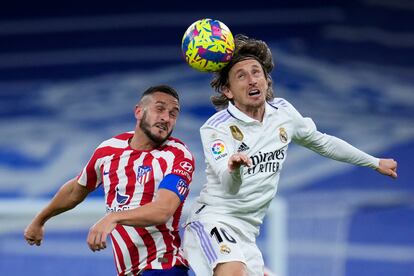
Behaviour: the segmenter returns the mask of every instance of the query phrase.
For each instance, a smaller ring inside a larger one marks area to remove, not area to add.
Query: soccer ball
[[[231,59],[235,47],[233,35],[227,26],[223,23],[217,20],[205,18],[197,21],[190,25],[184,34],[182,41],[182,53],[187,63],[194,69],[204,72],[215,72],[221,70]]]

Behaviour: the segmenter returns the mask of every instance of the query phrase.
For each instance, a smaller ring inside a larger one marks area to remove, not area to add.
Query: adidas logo
[[[243,141],[242,143],[239,147],[237,151],[240,152],[242,152],[250,149]]]

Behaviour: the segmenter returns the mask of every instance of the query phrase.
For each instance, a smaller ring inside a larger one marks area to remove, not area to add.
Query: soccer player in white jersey
[[[143,94],[135,109],[135,116],[137,120],[135,131],[123,133],[101,143],[94,152],[90,160],[78,176],[64,184],[51,201],[33,220],[23,233],[29,245],[40,245],[44,234],[44,225],[50,218],[73,208],[85,199],[87,195],[101,185],[104,190],[107,215],[90,228],[87,242],[92,252],[106,248],[106,239],[110,234],[118,274],[123,276],[136,275],[150,276],[155,275],[175,276],[188,275],[188,264],[182,253],[179,232],[179,222],[184,201],[188,193],[194,169],[194,159],[192,154],[184,143],[170,136],[174,128],[180,110],[178,93],[171,87],[166,85],[149,87]]]
[[[274,98],[270,73],[273,68],[272,54],[265,42],[237,34],[235,38],[236,47],[234,55],[230,63],[215,75],[211,83],[218,93],[211,98],[212,102],[219,111],[207,120],[200,130],[206,163],[207,180],[190,214],[185,227],[183,247],[185,255],[196,274],[202,276],[215,275],[224,276],[235,275],[264,276],[263,258],[255,242],[259,229],[269,205],[276,193],[280,172],[286,159],[288,146],[292,141],[308,148],[326,157],[353,164],[372,168],[383,174],[396,178],[397,163],[392,159],[379,159],[363,152],[338,138],[319,132],[312,119],[303,117],[289,102],[281,98]]]

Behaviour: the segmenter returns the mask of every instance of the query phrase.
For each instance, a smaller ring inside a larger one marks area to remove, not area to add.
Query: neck
[[[265,109],[265,105],[263,105],[259,107],[247,107],[244,111],[242,110],[245,114],[254,119],[260,122],[264,121],[263,120]]]
[[[136,130],[132,138],[130,139],[129,144],[132,149],[137,150],[151,150],[155,148],[156,146],[153,141],[152,141],[143,133]]]

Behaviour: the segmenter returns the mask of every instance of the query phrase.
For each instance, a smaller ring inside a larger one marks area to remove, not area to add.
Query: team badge
[[[279,136],[280,140],[284,143],[287,143],[288,141],[288,136],[286,130],[282,127],[280,127],[279,130]]]
[[[185,196],[189,190],[188,187],[188,185],[184,180],[180,179],[177,184],[176,186],[178,191],[180,195]]]
[[[213,156],[213,158],[217,161],[227,156],[228,155],[227,152],[225,144],[220,140],[215,140],[217,141],[212,142],[211,147],[211,152]]]
[[[231,250],[227,245],[223,244],[220,246],[220,252],[223,254],[230,254],[231,252]]]
[[[233,136],[233,138],[239,141],[242,141],[244,137],[244,136],[240,129],[235,125],[232,125],[228,128],[230,128],[232,136]]]
[[[149,180],[150,176],[150,171],[153,169],[149,166],[139,166],[137,169],[137,181],[142,185],[143,185]]]

